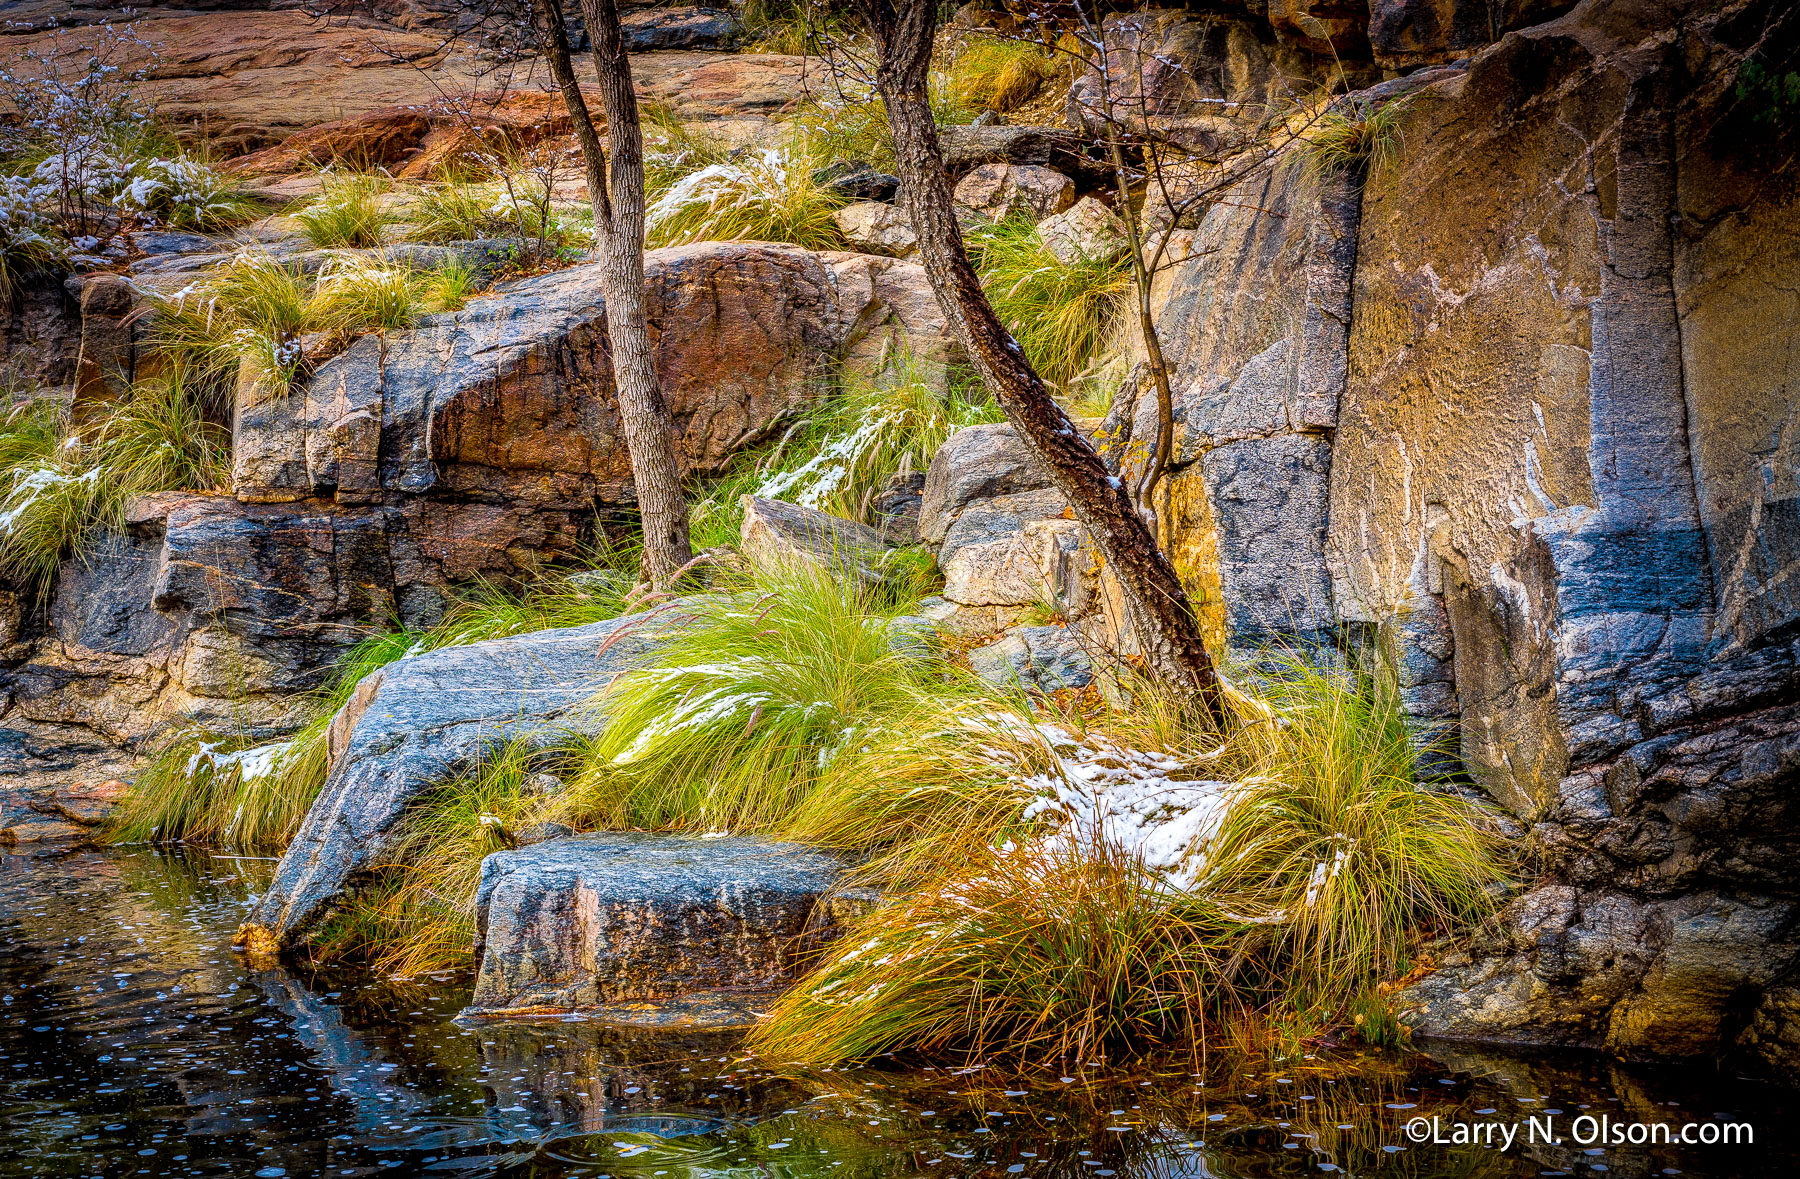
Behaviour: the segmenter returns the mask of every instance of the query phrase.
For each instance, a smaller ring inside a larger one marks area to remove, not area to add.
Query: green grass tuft
[[[310,206],[294,215],[307,239],[316,246],[327,248],[369,248],[382,244],[386,229],[393,219],[383,206],[382,199],[391,188],[391,180],[378,172],[322,172],[323,186],[321,194]]]
[[[177,369],[172,376],[140,382],[116,411],[84,430],[75,430],[54,401],[45,398],[16,405],[0,427],[0,573],[34,593],[48,592],[62,560],[79,556],[101,531],[119,524],[129,498],[142,493],[180,489],[209,489],[224,481],[230,443],[228,432],[207,418],[201,398]]]

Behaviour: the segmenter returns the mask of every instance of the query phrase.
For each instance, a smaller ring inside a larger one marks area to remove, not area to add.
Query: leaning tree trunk
[[[1137,514],[1123,481],[1110,475],[1096,451],[1077,431],[988,304],[966,253],[926,91],[937,5],[910,0],[857,0],[857,7],[875,38],[878,57],[877,84],[892,128],[903,199],[917,237],[919,255],[934,290],[987,387],[1035,458],[1053,477],[1121,586],[1137,637],[1152,671],[1167,681],[1192,687],[1216,718],[1221,714],[1218,680],[1189,603],[1173,567]]]
[[[654,368],[647,318],[643,253],[645,234],[645,198],[642,131],[615,0],[583,0],[583,9],[602,92],[603,112],[610,135],[611,159],[603,147],[573,70],[559,0],[535,0],[547,59],[581,146],[594,216],[601,288],[616,392],[642,521],[644,575],[658,590],[667,587],[692,558],[686,507],[680,484],[673,419]]]

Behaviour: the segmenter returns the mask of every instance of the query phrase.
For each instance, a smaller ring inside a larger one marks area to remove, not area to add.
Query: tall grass
[[[815,99],[798,110],[789,123],[804,140],[816,167],[839,162],[865,162],[883,171],[895,168],[894,143],[884,104],[878,95],[851,90]],[[969,123],[981,112],[963,101],[946,75],[934,71],[928,80],[928,99],[939,127]]]
[[[708,164],[675,180],[650,203],[646,215],[647,239],[651,246],[678,245],[710,240],[757,240],[787,243],[814,250],[840,248],[845,242],[833,216],[845,199],[813,176],[820,165],[801,138],[738,160]]]
[[[853,581],[820,571],[796,570],[779,576],[759,575],[744,592],[707,596],[684,605],[678,632],[659,649],[656,666],[622,675],[603,697],[609,722],[558,804],[560,816],[578,826],[668,829],[796,831],[825,821],[814,807],[844,763],[863,766],[868,742],[885,742],[914,724],[922,704],[937,690],[934,666],[894,637],[889,620],[909,604],[882,600]],[[864,832],[868,843],[882,842],[879,833]]]
[[[646,143],[645,165],[647,196],[654,201],[685,177],[704,168],[729,163],[731,152],[726,141],[700,127],[682,122],[673,108],[664,103],[645,103],[642,110]]]
[[[904,352],[879,375],[847,373],[813,414],[793,424],[767,448],[744,457],[726,476],[696,491],[690,507],[690,527],[697,548],[736,544],[741,526],[741,495],[750,494],[797,503],[859,522],[874,523],[868,510],[874,495],[892,476],[904,470],[924,471],[948,436],[966,425],[1003,420],[1003,414],[965,374],[953,372],[947,382],[911,353]]]
[[[322,172],[322,194],[310,205],[295,215],[305,236],[315,246],[327,248],[367,248],[380,245],[393,218],[384,208],[382,199],[391,188],[391,180],[378,172]]]
[[[405,329],[423,312],[456,309],[466,302],[477,285],[475,273],[462,261],[423,271],[378,257],[354,256],[335,258],[313,279],[264,252],[245,250],[178,293],[153,297],[152,347],[197,382],[225,394],[236,385],[242,367],[247,365],[265,395],[282,395],[315,358],[307,355],[304,336],[324,334],[326,352],[353,336],[367,331]]]
[[[495,195],[484,185],[446,178],[416,190],[406,216],[405,235],[411,241],[438,243],[479,240],[507,232],[510,227],[504,218],[494,212]]]
[[[1304,985],[1330,1005],[1345,1002],[1365,983],[1403,973],[1413,930],[1451,931],[1488,911],[1506,859],[1495,826],[1466,800],[1415,781],[1416,750],[1391,685],[1379,678],[1357,690],[1298,660],[1291,660],[1268,682],[1265,698],[1277,721],[1248,727],[1242,740],[1254,747],[1255,769],[1210,850],[1208,887],[1234,912],[1251,921],[1296,985]]]
[[[1487,812],[1455,796],[1425,791],[1411,780],[1413,754],[1392,692],[1377,685],[1356,686],[1296,663],[1269,682],[1266,701],[1243,700],[1228,732],[1211,731],[1188,710],[1157,703],[1154,689],[1141,695],[1149,707],[1060,720],[1082,730],[1091,748],[1158,747],[1238,783],[1212,830],[1201,824],[1185,854],[1194,879],[1183,886],[1093,828],[1083,840],[1069,827],[1048,840],[1022,825],[999,847],[972,844],[967,862],[854,924],[820,967],[779,1003],[752,1043],[776,1057],[831,1062],[900,1049],[1062,1064],[1104,1053],[1182,1044],[1225,1027],[1318,1028],[1360,1016],[1371,1037],[1389,1034],[1368,997],[1374,984],[1399,974],[1415,937],[1454,930],[1489,910],[1510,866]],[[1129,754],[1080,759],[1074,777],[1101,782],[1133,770]],[[1101,732],[1116,744],[1093,744]]]
[[[1068,399],[1082,394],[1083,378],[1091,373],[1105,352],[1112,328],[1133,288],[1129,260],[1123,256],[1108,260],[1084,259],[1072,264],[1061,262],[1044,244],[1029,218],[1015,217],[971,235],[970,243],[978,255],[978,276],[994,309],[1044,380]]]
[[[114,413],[81,431],[74,428],[55,401],[45,398],[15,406],[0,427],[0,573],[35,593],[47,593],[62,560],[78,556],[105,529],[118,526],[131,496],[160,490],[209,489],[223,481],[230,448],[229,433],[208,418],[200,396],[178,367],[168,376],[139,383]]]
[[[974,865],[940,879],[859,921],[829,960],[781,999],[750,1039],[752,1049],[779,1059],[823,1062],[862,1059],[896,1049],[985,1060],[1004,1058],[1070,1064],[1091,1063],[1160,1046],[1199,1053],[1235,1007],[1238,960],[1231,922],[1205,899],[1148,888],[1137,865],[1113,852],[1069,848],[975,852]]]
[[[1004,113],[1014,110],[1032,100],[1046,84],[1066,71],[1054,52],[1026,41],[975,36],[957,49],[948,72],[948,84],[959,103],[967,107]]]
[[[280,852],[290,842],[327,778],[327,737],[331,721],[365,677],[419,649],[423,636],[403,632],[370,636],[345,653],[307,707],[311,718],[287,739],[272,741],[243,733],[188,733],[168,745],[137,775],[107,830],[113,842],[193,842],[239,852]]]

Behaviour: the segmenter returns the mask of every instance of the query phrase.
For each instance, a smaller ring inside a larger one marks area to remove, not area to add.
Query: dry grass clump
[[[392,181],[383,174],[371,172],[326,172],[322,173],[322,194],[306,208],[295,214],[305,236],[315,246],[327,248],[370,248],[382,244],[387,227],[394,220],[383,204],[383,199],[392,188]]]
[[[1138,865],[1112,851],[1068,846],[1056,850],[972,848],[972,864],[938,879],[861,920],[827,961],[777,1003],[769,1019],[752,1033],[752,1048],[779,1059],[823,1062],[862,1059],[898,1049],[928,1054],[1091,1063],[1140,1051],[1147,1045],[1198,1047],[1219,1035],[1219,1026],[1238,1002],[1235,977],[1240,966],[1232,923],[1205,899],[1148,886]]]
[[[1066,74],[1067,68],[1055,52],[1028,41],[987,37],[972,37],[957,49],[949,67],[949,85],[959,102],[967,107],[1004,113],[1017,109],[1034,99],[1045,84]]]
[[[1396,162],[1403,140],[1402,126],[1407,103],[1405,99],[1381,102],[1352,95],[1333,102],[1303,133],[1304,150],[1308,159],[1324,172],[1348,172],[1377,171]]]
[[[787,243],[815,250],[842,248],[844,241],[832,214],[846,202],[838,193],[814,178],[820,164],[802,139],[736,160],[707,164],[669,184],[649,205],[646,215],[647,240],[651,246],[681,245],[702,241],[756,240]]]
[[[777,1057],[825,1062],[900,1050],[1065,1064],[1102,1054],[1195,1046],[1196,1038],[1247,1025],[1297,1036],[1360,1015],[1372,1038],[1397,1034],[1370,995],[1375,984],[1401,974],[1415,937],[1458,929],[1490,910],[1511,867],[1490,815],[1473,803],[1419,786],[1412,778],[1413,752],[1391,691],[1309,670],[1297,661],[1269,682],[1263,701],[1244,700],[1229,732],[1210,732],[1186,711],[1146,696],[1149,708],[1093,714],[1087,733],[1166,752],[1236,783],[1216,824],[1188,848],[1186,885],[1099,836],[1080,842],[1015,826],[999,845],[977,846],[920,889],[865,917],[753,1034],[753,1045]],[[1075,772],[1099,774],[1109,761],[1089,758]]]

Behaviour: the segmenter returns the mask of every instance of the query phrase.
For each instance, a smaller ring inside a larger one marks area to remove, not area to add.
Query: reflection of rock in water
[[[1676,1123],[1712,1117],[1712,1109],[1687,1111],[1672,1103],[1666,1104],[1651,1096],[1651,1085],[1667,1094],[1670,1068],[1658,1065],[1660,1077],[1638,1075],[1646,1066],[1636,1066],[1598,1054],[1491,1052],[1480,1046],[1429,1041],[1421,1047],[1447,1069],[1497,1088],[1511,1106],[1503,1115],[1520,1120],[1553,1116],[1555,1133],[1564,1137],[1564,1143],[1529,1142],[1521,1129],[1519,1152],[1548,1171],[1572,1171],[1578,1163],[1593,1162],[1568,1133],[1573,1119],[1583,1114],[1606,1115],[1615,1123]],[[1676,1155],[1655,1153],[1655,1148],[1637,1147],[1642,1153],[1636,1159],[1624,1159],[1609,1148],[1607,1164],[1615,1175],[1649,1175],[1672,1163]]]
[[[708,1132],[753,1110],[779,1109],[807,1100],[812,1094],[787,1081],[730,1072],[740,1038],[732,1033],[677,1032],[571,1022],[567,1023],[482,1025],[479,1032],[489,1113],[510,1124],[553,1125],[568,1132],[645,1132],[667,1137]]]
[[[253,972],[249,978],[288,1019],[294,1040],[309,1050],[318,1066],[331,1071],[333,1091],[355,1105],[358,1129],[374,1131],[397,1118],[408,1118],[426,1111],[429,1100],[404,1085],[395,1083],[387,1076],[399,1066],[381,1061],[381,1052],[371,1049],[362,1037],[345,1025],[337,1009],[312,992],[304,983],[280,971]]]

